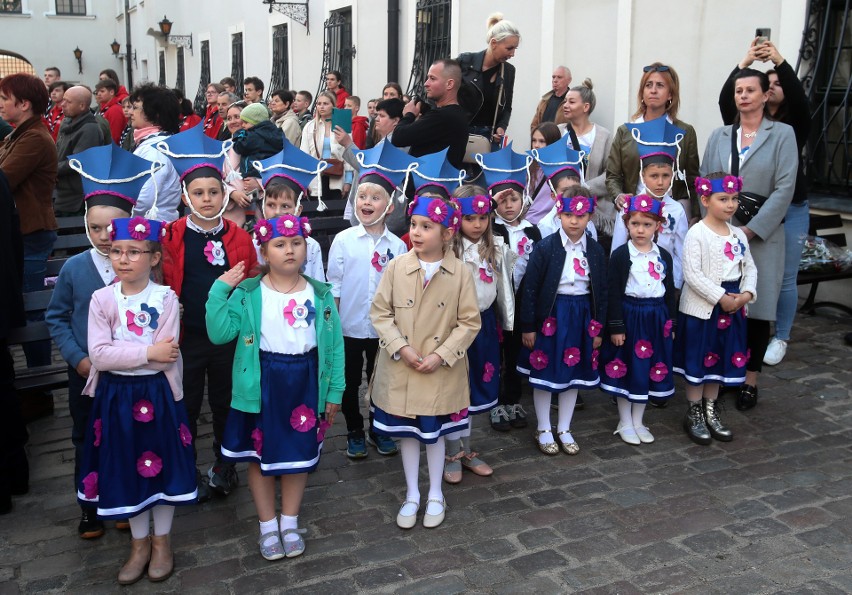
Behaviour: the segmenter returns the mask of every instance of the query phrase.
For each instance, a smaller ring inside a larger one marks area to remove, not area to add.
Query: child
[[[601,357],[603,372],[600,389],[618,398],[619,423],[615,432],[628,444],[652,443],[655,439],[642,421],[648,398],[667,399],[674,393],[672,366],[673,323],[676,312],[676,297],[672,273],[673,267],[671,254],[654,242],[665,220],[665,205],[645,194],[630,198],[623,218],[630,235],[628,242],[616,249],[609,260],[608,327],[609,341],[604,344]]]
[[[455,168],[447,159],[448,148],[438,152],[422,155],[416,159],[416,167],[411,170],[411,179],[415,189],[414,194],[422,199],[427,198],[439,198],[446,201],[450,200],[453,192],[462,185],[467,175],[465,171]],[[400,237],[410,251],[411,247],[408,231]],[[403,216],[403,221],[407,222]]]
[[[132,119],[133,103],[128,95],[121,102],[123,113],[127,123],[121,134],[118,146],[123,149],[133,153],[135,147],[133,131]]]
[[[418,480],[420,449],[419,441],[425,443],[429,478],[429,490],[423,525],[428,528],[438,527],[445,518],[446,504],[442,490],[442,475],[445,451],[444,435],[468,427],[467,410],[470,403],[466,352],[480,330],[480,320],[473,280],[449,246],[460,220],[456,206],[439,198],[423,199],[415,197],[410,206],[412,251],[390,262],[375,294],[370,314],[381,348],[368,393],[374,405],[373,432],[399,438],[407,492],[396,519],[399,528],[408,529],[415,525],[420,504]]]
[[[85,434],[89,421],[92,399],[83,396],[82,392],[91,369],[87,337],[90,300],[94,292],[113,283],[116,277],[109,255],[111,240],[108,229],[113,218],[130,217],[137,195],[153,170],[160,166],[128,153],[114,144],[92,148],[69,157],[69,166],[80,174],[84,191],[85,227],[92,249],[70,258],[61,269],[45,315],[45,320],[63,358],[68,364],[68,399],[72,422],[71,436],[74,447],[75,466],[74,481],[75,489],[81,479],[80,472]],[[92,539],[102,536],[104,532],[103,522],[97,518],[95,507],[88,504],[81,504],[82,514],[77,531],[82,539]],[[130,526],[123,520],[116,524],[125,529]]]
[[[557,455],[561,447],[566,454],[576,455],[580,449],[569,430],[579,387],[593,387],[599,385],[598,354],[607,307],[605,255],[602,248],[585,231],[596,202],[583,187],[573,187],[556,201],[561,223],[559,231],[543,239],[533,252],[526,273],[520,311],[520,325],[524,347],[518,357],[518,371],[529,376],[538,423],[536,443],[540,451],[549,455]],[[558,395],[557,445],[551,431],[550,418],[551,393]]]
[[[128,518],[133,539],[130,556],[118,574],[119,584],[130,584],[139,580],[145,571],[151,581],[163,581],[173,572],[173,559],[169,539],[175,506],[195,503],[197,494],[188,419],[182,402],[181,357],[177,341],[180,323],[179,304],[174,291],[150,280],[162,257],[160,242],[162,222],[137,217],[112,219],[110,233],[113,242],[108,253],[119,281],[113,285],[99,289],[92,295],[88,323],[88,345],[92,368],[83,393],[94,397],[86,436],[77,494],[81,506],[95,506],[101,519]],[[152,515],[154,528],[153,537],[149,536]]]
[[[367,149],[366,140],[367,130],[369,126],[369,122],[367,117],[359,115],[361,102],[359,97],[355,96],[348,96],[344,101],[344,108],[351,110],[352,118],[351,127],[352,131],[351,135],[354,143],[359,149]]]
[[[491,199],[482,187],[467,185],[459,188],[454,192],[462,217],[460,233],[456,235],[453,242],[456,256],[463,261],[473,276],[482,327],[468,350],[470,397],[469,413],[478,413],[492,410],[497,405],[500,389],[500,328],[513,329],[515,308],[508,248],[500,238],[493,235],[491,229]],[[472,418],[466,429],[445,435],[447,453],[443,479],[452,485],[461,482],[463,467],[480,476],[491,476],[494,470],[471,449]]]
[[[199,501],[208,500],[210,489],[222,496],[227,496],[240,483],[235,467],[222,459],[220,447],[230,406],[232,380],[229,371],[234,356],[235,344],[215,345],[209,339],[206,331],[204,306],[207,294],[217,278],[239,262],[244,262],[246,271],[252,271],[257,263],[251,239],[247,232],[222,216],[227,206],[222,174],[226,145],[203,134],[203,127],[196,127],[165,139],[157,148],[169,158],[179,174],[183,193],[182,200],[190,211],[189,215],[170,224],[163,239],[164,259],[164,280],[176,293],[183,307],[181,348],[184,359],[183,386],[193,442],[197,439],[197,423],[203,402],[205,378],[207,382],[207,396],[212,415],[214,439],[213,448],[215,460],[203,479],[199,476]]]
[[[675,288],[680,290],[683,284],[682,262],[683,258],[683,244],[688,227],[688,218],[680,202],[672,198],[671,191],[675,175],[674,168],[678,161],[680,150],[680,142],[685,132],[670,123],[664,118],[658,118],[649,122],[626,124],[635,142],[640,158],[640,189],[639,194],[645,194],[662,202],[664,220],[656,242],[659,247],[664,249],[672,256],[673,264],[672,272]],[[627,242],[627,227],[617,221],[613,231],[612,254],[619,247]],[[625,203],[619,211],[623,214],[629,205],[630,196],[621,196]],[[678,170],[677,175],[685,175]]]
[[[412,161],[402,152],[399,161],[393,157],[395,153],[382,151],[384,145],[361,153],[363,163],[377,162],[375,168],[361,170],[354,211],[359,224],[336,234],[329,251],[328,270],[332,291],[341,314],[345,351],[346,388],[343,395],[342,408],[347,427],[347,456],[352,459],[366,458],[364,423],[359,404],[359,391],[365,362],[367,379],[372,376],[379,344],[378,336],[369,319],[370,305],[383,274],[390,262],[407,251],[404,243],[385,226],[385,217],[395,209],[392,198],[395,188],[402,185]],[[389,436],[374,433],[371,428],[366,437],[366,442],[375,447],[380,454],[389,456],[397,453],[397,446]],[[372,406],[369,420],[372,427]]]
[[[223,455],[231,462],[244,461],[249,463],[249,484],[260,522],[260,554],[268,560],[299,556],[305,551],[304,530],[298,528],[298,517],[308,474],[318,466],[326,429],[333,423],[343,392],[343,345],[338,314],[328,284],[301,275],[300,270],[306,258],[306,237],[311,230],[307,219],[285,215],[269,221],[257,221],[256,232],[266,264],[261,275],[242,281],[246,267],[242,261],[220,277],[211,288],[207,302],[206,325],[213,344],[227,344],[237,339],[238,344],[232,367],[234,392],[222,447]],[[280,476],[281,502],[280,521],[275,516],[275,476]]]
[[[312,178],[320,174],[320,161],[301,151],[289,142],[285,142],[283,150],[275,155],[253,164],[254,168],[262,175],[263,197],[261,203],[262,218],[269,220],[288,213],[300,218],[302,211],[301,199],[308,196],[308,187]],[[307,256],[301,272],[321,282],[326,280],[323,264],[321,247],[315,239],[306,236]],[[259,265],[265,264],[260,249],[260,242],[253,240]]]
[[[674,371],[686,379],[688,408],[683,427],[696,444],[709,445],[713,439],[730,442],[733,433],[722,423],[717,402],[720,385],[737,386],[745,382],[745,368],[749,355],[747,350],[745,305],[755,300],[757,272],[744,232],[728,223],[738,207],[738,193],[742,187],[742,179],[721,173],[715,173],[695,180],[695,185],[706,212],[705,217],[688,231],[684,247],[684,286],[680,301],[680,309],[674,355]]]
[[[251,103],[240,112],[240,118],[242,125],[242,130],[238,130],[233,136],[233,149],[240,157],[240,173],[243,179],[250,178],[260,178],[259,174],[253,166],[253,162],[267,158],[281,151],[286,140],[280,129],[270,120],[270,113],[263,103]]]

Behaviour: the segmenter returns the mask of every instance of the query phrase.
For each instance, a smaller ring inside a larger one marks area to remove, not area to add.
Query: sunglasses
[[[650,72],[666,72],[670,70],[669,66],[664,65],[656,66],[650,65],[643,68],[643,72],[647,73]]]

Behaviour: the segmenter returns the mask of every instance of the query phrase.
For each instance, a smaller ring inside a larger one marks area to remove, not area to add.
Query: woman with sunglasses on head
[[[694,181],[699,172],[699,162],[697,138],[694,127],[677,119],[680,103],[678,75],[673,68],[657,61],[644,68],[637,95],[638,108],[631,118],[631,122],[646,122],[665,116],[671,123],[686,132],[680,145],[681,149],[671,192],[674,198],[681,202],[691,221],[699,216],[697,197],[694,188]],[[623,124],[616,130],[607,162],[606,185],[609,195],[613,198],[616,209],[623,210],[626,195],[645,193],[646,188],[640,186],[640,161],[636,145],[627,127]]]

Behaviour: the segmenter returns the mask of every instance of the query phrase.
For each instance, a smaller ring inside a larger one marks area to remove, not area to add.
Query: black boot
[[[740,389],[739,393],[738,393],[735,406],[739,411],[745,411],[753,408],[756,406],[758,398],[758,388],[755,386],[744,384]]]
[[[711,435],[706,426],[701,401],[688,403],[688,409],[683,424],[685,430],[693,442],[702,445],[709,445],[712,441]]]
[[[732,431],[723,424],[720,418],[720,413],[721,403],[717,400],[709,400],[703,399],[703,409],[706,425],[712,437],[717,440],[727,442],[733,439]]]

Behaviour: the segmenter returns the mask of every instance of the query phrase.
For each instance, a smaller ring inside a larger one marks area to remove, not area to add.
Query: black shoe
[[[755,386],[744,384],[740,389],[739,393],[738,393],[735,406],[737,410],[744,411],[754,408],[756,406],[758,398],[758,388]]]
[[[733,438],[732,431],[723,424],[719,414],[721,409],[723,409],[723,405],[721,400],[703,400],[703,410],[706,425],[712,437],[717,440],[725,442],[732,441]]]
[[[526,412],[520,404],[515,404],[506,406],[506,409],[509,416],[509,421],[511,428],[520,429],[526,428],[528,424],[527,419]]]
[[[201,473],[197,470],[197,503],[201,504],[202,503],[209,501],[211,497],[211,493],[209,485],[209,481],[206,477],[202,477]]]
[[[498,405],[490,410],[489,414],[491,427],[495,430],[501,432],[505,432],[510,431],[511,427],[509,412],[506,405]],[[512,405],[507,406],[512,408]]]
[[[575,408],[575,410],[582,410],[585,408],[585,404],[584,400],[582,396],[578,394],[576,401]]]
[[[224,497],[229,495],[239,484],[238,474],[233,463],[218,462],[208,470],[208,484],[210,489],[217,494]]]
[[[692,441],[700,445],[709,445],[712,441],[711,435],[706,425],[702,408],[702,402],[689,402],[687,412],[683,422],[684,428]]]
[[[653,397],[649,397],[649,401],[650,405],[656,408],[666,408],[668,404],[668,399],[662,399]]]
[[[81,538],[86,539],[93,539],[101,537],[104,533],[104,525],[102,521],[98,519],[95,511],[91,509],[83,509],[80,522],[78,526],[78,533]]]

